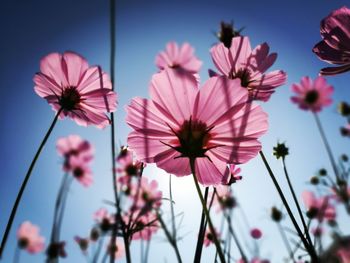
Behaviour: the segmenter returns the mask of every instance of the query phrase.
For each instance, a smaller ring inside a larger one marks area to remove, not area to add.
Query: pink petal
[[[79,82],[81,77],[89,67],[88,62],[81,56],[73,52],[65,52],[63,55],[63,59],[62,63],[64,72],[67,77],[68,82],[70,86],[76,87],[77,86]]]

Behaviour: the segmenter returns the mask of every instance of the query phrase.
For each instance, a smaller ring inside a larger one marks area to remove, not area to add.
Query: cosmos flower
[[[334,75],[346,72],[350,70],[350,32],[349,28],[350,20],[350,10],[345,6],[341,8],[334,11],[321,21],[321,26],[320,30],[321,36],[323,40],[314,46],[313,51],[321,60],[331,64],[336,65],[335,67],[329,67],[321,69],[320,75]]]
[[[323,107],[329,106],[332,102],[331,96],[333,93],[333,86],[329,85],[323,77],[317,77],[314,81],[309,77],[302,77],[300,84],[296,84],[296,83],[292,85],[292,90],[295,94],[295,96],[291,97],[291,101],[297,104],[301,109],[305,110],[309,110],[315,113],[321,111]]]
[[[75,241],[79,246],[82,252],[86,254],[87,252],[87,250],[89,246],[89,242],[90,242],[89,238],[84,238],[77,236],[75,236],[74,239]]]
[[[320,221],[322,221],[325,219],[329,221],[334,221],[336,217],[336,211],[334,206],[330,203],[330,199],[328,196],[324,197],[316,198],[313,192],[307,191],[302,192],[302,197],[305,205],[307,209],[307,216],[310,218],[316,218]]]
[[[246,103],[248,99],[248,94],[245,89],[240,87],[240,82],[236,80],[230,80],[224,77],[211,77],[200,90],[194,75],[181,73],[171,70],[165,70],[153,76],[150,89],[151,99],[134,98],[131,103],[126,109],[127,113],[126,121],[134,130],[128,135],[128,145],[136,154],[141,161],[149,163],[156,163],[158,167],[163,169],[167,172],[179,176],[191,175],[189,159],[194,159],[197,179],[202,185],[216,185],[222,183],[227,178],[229,171],[227,164],[232,163],[245,163],[255,156],[261,148],[258,138],[266,132],[268,127],[267,120],[267,115],[258,105]]]
[[[83,158],[75,157],[71,157],[70,160],[70,171],[73,177],[80,183],[85,187],[89,187],[92,184],[93,180],[92,173],[88,163],[81,159]]]
[[[100,128],[107,126],[110,122],[106,114],[108,112],[113,112],[116,108],[116,93],[112,91],[112,85],[107,74],[101,71],[98,66],[93,66],[89,67],[88,63],[84,58],[77,54],[72,52],[66,52],[62,54],[56,53],[51,53],[43,58],[40,63],[40,72],[34,75],[35,91],[40,97],[45,98],[52,107],[55,112],[60,112],[59,116],[60,120],[67,116],[75,121],[79,125],[85,126],[90,125],[94,125]]]
[[[224,181],[225,186],[226,185],[230,185],[237,182],[237,181],[242,180],[242,176],[240,175],[241,169],[234,164],[230,164],[229,167],[229,175],[225,183]]]
[[[232,191],[230,187],[226,185],[219,185],[215,187],[215,191],[216,193],[214,197],[212,205],[215,209],[216,207],[215,212],[218,213],[222,211],[232,209],[237,206],[237,202],[233,195]],[[212,197],[208,198],[208,203],[210,204],[213,197],[211,196]],[[211,193],[214,194],[214,193],[215,192]]]
[[[115,220],[114,216],[108,212],[108,210],[104,208],[101,208],[95,212],[93,216],[94,219],[97,223],[102,231],[105,232],[111,229],[112,225],[114,224]]]
[[[161,52],[156,56],[155,63],[157,67],[161,70],[168,68],[178,68],[188,72],[194,74],[198,73],[203,63],[194,55],[194,48],[188,43],[184,43],[180,48],[176,42],[169,42],[166,46],[166,50]]]
[[[222,74],[230,79],[239,79],[243,88],[244,86],[249,91],[250,99],[255,100],[268,101],[270,97],[277,87],[285,84],[287,76],[285,72],[281,70],[277,70],[267,73],[265,73],[274,63],[277,57],[276,53],[269,54],[269,47],[267,43],[263,43],[252,50],[249,39],[248,37],[237,36],[232,39],[232,43],[230,48],[225,47],[224,43],[220,43],[211,48],[210,52],[214,63],[217,68]]]
[[[57,151],[59,155],[64,157],[64,162],[63,169],[67,172],[71,170],[71,166],[70,161],[71,157],[79,157],[83,162],[88,163],[93,159],[93,156],[94,150],[92,146],[87,140],[83,140],[80,136],[76,135],[68,135],[70,136],[60,138],[57,140],[56,147]]]
[[[130,182],[131,177],[136,177],[141,176],[141,174],[143,167],[143,163],[138,160],[134,157],[134,153],[127,147],[122,147],[120,152],[117,158],[116,159],[117,163],[117,167],[116,171],[120,176],[118,179],[118,181],[125,184]]]
[[[38,226],[32,224],[28,221],[24,221],[20,226],[17,231],[17,236],[18,244],[19,248],[24,249],[28,252],[32,254],[38,253],[44,250],[45,240],[45,238],[40,235],[40,230]]]

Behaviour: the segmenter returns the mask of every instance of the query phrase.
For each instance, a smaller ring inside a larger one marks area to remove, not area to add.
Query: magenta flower
[[[324,197],[318,198],[315,197],[314,193],[307,191],[302,192],[302,197],[305,205],[307,209],[307,214],[309,218],[316,218],[320,221],[322,221],[325,219],[329,221],[334,221],[336,217],[336,211],[334,206],[330,203],[330,199],[328,196]]]
[[[77,54],[72,52],[66,52],[62,54],[56,53],[52,53],[43,58],[40,63],[40,72],[34,76],[35,87],[35,91],[40,97],[45,98],[52,107],[55,112],[60,112],[59,118],[62,119],[67,116],[73,119],[79,125],[85,126],[90,125],[94,125],[100,128],[107,126],[110,122],[106,114],[108,112],[113,112],[116,108],[116,93],[112,91],[112,85],[107,74],[101,71],[99,67],[95,66],[89,67],[88,63],[84,58]]]
[[[321,69],[320,75],[334,75],[346,72],[350,70],[350,31],[349,27],[350,21],[350,10],[345,6],[341,8],[334,11],[321,21],[321,26],[320,30],[323,40],[314,46],[313,51],[320,59],[328,63],[333,64],[338,66],[335,67],[329,67]]]
[[[116,171],[120,176],[118,180],[123,183],[127,183],[131,181],[131,177],[133,176],[137,177],[141,175],[142,167],[143,169],[143,164],[138,160],[134,157],[134,153],[127,147],[122,147],[122,148],[118,157],[117,158],[117,167]]]
[[[300,84],[296,84],[296,83],[292,85],[292,90],[296,95],[290,98],[292,102],[298,104],[299,108],[305,110],[309,110],[315,113],[321,111],[323,107],[329,106],[332,102],[331,96],[333,93],[333,86],[329,85],[323,77],[317,77],[314,81],[309,77],[302,77]]]
[[[95,212],[93,216],[94,219],[99,226],[102,231],[105,232],[111,229],[111,228],[115,221],[114,215],[110,214],[107,209],[103,208],[101,208]]]
[[[82,158],[76,157],[71,157],[70,160],[70,171],[73,177],[80,183],[85,187],[89,187],[92,184],[93,180],[92,173],[90,168],[88,164]]]
[[[28,221],[26,221],[22,223],[17,231],[18,246],[22,249],[24,249],[28,252],[32,254],[38,253],[44,250],[45,240],[45,238],[40,235],[40,230],[38,226],[32,224]]]
[[[157,217],[158,216],[153,213],[148,213],[144,215],[140,216],[136,214],[134,214],[134,221],[137,217],[133,231],[135,231],[132,236],[132,240],[147,240],[147,241],[151,240],[152,236],[158,231],[160,227],[158,223],[157,222]]]
[[[161,70],[168,68],[178,68],[193,74],[198,73],[203,63],[194,55],[194,48],[188,43],[184,43],[180,49],[176,42],[169,42],[166,46],[166,50],[159,53],[156,57],[155,63],[157,67]]]
[[[153,76],[150,89],[151,99],[134,98],[128,107],[126,121],[134,130],[128,135],[128,145],[136,154],[139,160],[149,163],[156,163],[158,167],[163,169],[167,172],[179,176],[190,175],[189,159],[195,159],[195,165],[198,181],[204,185],[218,185],[228,176],[229,170],[226,164],[233,163],[244,163],[255,157],[262,146],[258,140],[267,130],[267,115],[258,105],[247,104],[248,94],[245,89],[240,87],[239,81],[229,80],[223,77],[211,77],[200,90],[194,76],[170,70],[165,70]]]
[[[231,79],[240,79],[241,85],[249,90],[250,99],[255,100],[268,101],[270,97],[277,87],[285,84],[287,76],[285,72],[281,70],[277,70],[267,73],[265,73],[274,63],[277,57],[276,53],[269,54],[269,47],[267,43],[259,44],[253,51],[251,48],[250,42],[248,37],[237,36],[232,39],[232,43],[230,49],[226,48],[224,44],[220,43],[211,48],[210,52],[214,63],[218,70],[225,76]]]
[[[79,158],[82,162],[89,163],[93,158],[93,156],[94,150],[92,146],[87,140],[83,140],[80,136],[76,135],[69,135],[69,136],[58,139],[56,145],[57,151],[59,155],[64,157],[64,165],[63,167],[64,171],[70,171],[71,169],[70,159],[73,157],[74,158],[79,157]]]
[[[236,200],[233,195],[232,191],[230,187],[226,185],[219,185],[215,187],[216,193],[216,194],[213,200],[213,208],[217,208],[214,210],[218,213],[225,210],[229,210],[234,208],[237,204]],[[210,197],[208,203],[210,204],[212,197]],[[214,193],[215,192],[211,193],[214,194]]]

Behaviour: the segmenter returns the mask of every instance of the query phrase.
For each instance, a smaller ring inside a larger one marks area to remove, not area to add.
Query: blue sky
[[[226,0],[210,1],[148,1],[117,1],[116,35],[116,88],[119,104],[116,116],[117,142],[125,143],[129,129],[125,123],[125,107],[134,96],[148,97],[148,83],[156,68],[154,64],[155,55],[172,39],[180,43],[187,41],[195,47],[197,56],[204,62],[201,73],[202,82],[207,79],[207,69],[214,67],[209,55],[209,49],[216,41],[212,32],[217,30],[220,20],[234,20],[238,27],[245,27],[244,33],[250,37],[253,46],[266,41],[271,50],[279,54],[273,69],[284,69],[288,74],[288,81],[263,107],[269,114],[270,130],[262,139],[264,150],[280,181],[284,182],[280,163],[271,156],[272,148],[278,140],[287,142],[291,153],[287,162],[298,196],[307,186],[306,181],[320,168],[330,166],[311,114],[300,110],[290,103],[290,85],[306,75],[316,77],[319,69],[325,66],[310,50],[320,40],[319,21],[333,10],[345,5],[346,1],[335,0],[303,1],[230,1]],[[85,1],[3,0],[0,11],[1,58],[0,99],[1,103],[0,120],[1,129],[0,144],[0,234],[4,231],[6,222],[13,202],[31,160],[54,115],[49,105],[34,93],[32,77],[39,69],[39,60],[50,52],[76,51],[86,57],[91,64],[98,64],[109,73],[109,18],[108,1]],[[26,219],[41,226],[44,235],[49,238],[53,212],[53,205],[62,175],[60,164],[55,148],[57,138],[71,134],[78,134],[92,142],[97,150],[93,167],[95,184],[86,190],[75,182],[69,196],[62,237],[67,241],[68,258],[62,262],[79,262],[83,260],[73,240],[73,235],[87,235],[92,222],[92,213],[103,205],[103,200],[112,200],[110,141],[110,128],[101,131],[93,127],[81,128],[69,119],[58,123],[36,166],[22,200],[4,256],[3,262],[12,262],[15,245],[15,228]],[[276,228],[267,216],[272,205],[280,206],[280,202],[260,159],[256,158],[242,167],[244,180],[232,188],[249,219],[250,225],[264,229],[264,237],[261,241],[262,255],[278,263],[285,253]],[[179,245],[185,262],[192,261],[200,216],[200,206],[191,177],[174,179],[174,195],[177,213],[184,212],[184,220],[180,229],[183,238]],[[335,103],[320,114],[335,154],[348,153],[349,141],[339,136],[339,128],[345,121],[337,115]],[[175,257],[160,231],[151,245],[150,262],[175,262]],[[348,86],[349,74],[329,78],[328,82],[335,86],[334,101],[349,100],[350,91]],[[150,165],[145,175],[157,180],[167,196],[168,175]],[[28,256],[23,254],[22,262],[33,262],[42,261],[42,256]],[[139,262],[139,243],[135,242],[132,247],[134,261]],[[210,257],[214,251],[210,247],[203,255]],[[277,244],[281,249],[270,249]]]

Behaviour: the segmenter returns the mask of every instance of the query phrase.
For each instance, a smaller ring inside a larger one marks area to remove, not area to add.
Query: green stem
[[[7,239],[13,223],[17,210],[19,204],[21,200],[22,196],[30,177],[37,160],[51,133],[57,121],[59,116],[62,111],[62,107],[61,109],[59,109],[54,118],[51,124],[40,145],[31,163],[27,172],[24,180],[18,193],[13,207],[3,236],[0,248],[0,258],[1,260],[4,249],[6,245]]]
[[[316,252],[313,247],[312,244],[309,244],[302,232],[293,214],[285,197],[282,190],[279,185],[262,151],[259,151],[260,155],[269,174],[273,182],[275,187],[278,192],[281,199],[284,205],[293,224],[293,225],[297,232],[305,248],[308,252],[311,258],[313,263],[315,263],[319,262]]]
[[[199,197],[209,225],[209,228],[213,236],[214,241],[220,260],[222,263],[226,263],[225,258],[214,228],[211,218],[204,199],[197,180],[195,168],[195,158],[189,158],[189,159],[191,170],[194,180],[197,192]]]

